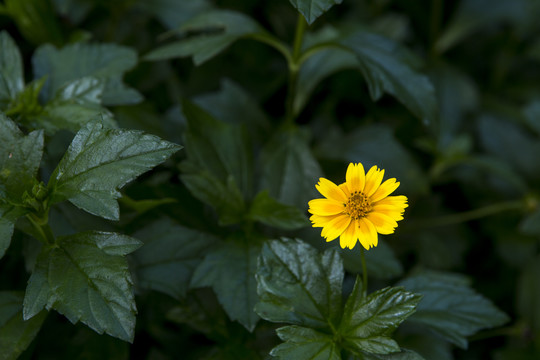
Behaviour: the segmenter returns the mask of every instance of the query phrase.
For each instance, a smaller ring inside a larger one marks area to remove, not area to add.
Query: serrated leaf
[[[152,51],[143,58],[152,61],[169,59],[177,57],[183,57],[192,56],[195,64],[199,65],[210,59],[226,49],[234,42],[242,38],[259,33],[264,33],[264,31],[254,20],[247,16],[233,11],[223,10],[212,10],[203,13],[183,23],[176,32],[180,35],[185,37],[185,39],[158,48]]]
[[[120,196],[118,190],[128,182],[162,162],[181,147],[139,131],[112,129],[107,129],[98,123],[89,123],[77,133],[68,150],[51,176],[48,186],[51,193],[51,204],[68,200],[80,208],[95,215],[114,220],[119,219],[119,209],[117,200]]]
[[[462,348],[467,348],[467,341],[466,337],[474,334],[481,329],[495,327],[503,324],[508,321],[508,316],[494,306],[492,302],[474,291],[465,277],[451,273],[429,272],[422,272],[407,278],[398,284],[407,289],[423,295],[424,297],[416,312],[409,321],[426,326],[436,334]]]
[[[38,48],[33,57],[34,77],[39,78],[47,75],[47,82],[43,91],[44,101],[50,101],[61,88],[71,81],[91,76],[104,81],[104,89],[102,100],[105,105],[117,105],[139,103],[143,97],[135,90],[125,86],[121,80],[124,73],[134,67],[137,62],[137,54],[133,49],[113,44],[98,44],[76,43],[57,49],[50,45],[44,45]]]
[[[260,222],[267,225],[287,230],[294,230],[309,225],[307,218],[304,213],[297,208],[293,206],[283,204],[270,197],[267,191],[261,191],[254,199],[249,210],[247,217],[252,220]]]
[[[197,267],[191,281],[191,287],[212,287],[217,296],[219,301],[231,320],[238,320],[248,331],[253,331],[259,318],[253,309],[258,300],[256,286],[255,275],[257,264],[257,258],[260,253],[261,246],[259,240],[251,238],[246,239],[236,237],[215,245],[214,249],[209,249],[203,260]]]
[[[289,0],[292,5],[302,14],[308,23],[308,24],[312,24],[317,18],[330,9],[334,4],[340,4],[343,0]]]
[[[25,136],[19,129],[16,124],[0,112],[0,200],[3,198],[15,204],[22,204],[22,197],[25,191],[31,192],[35,180],[42,156],[44,139],[43,135],[43,131],[34,131]]]
[[[280,339],[285,341],[271,350],[270,355],[286,360],[341,360],[340,349],[335,343],[332,335],[319,332],[313,329],[294,325],[280,328],[276,331]]]
[[[344,340],[344,347],[354,353],[363,352],[378,354],[388,354],[401,351],[399,347],[390,336],[400,324],[412,314],[423,296],[415,294],[398,287],[388,287],[377,291],[365,297],[362,294],[362,283],[358,277],[354,288],[346,303],[339,331]]]
[[[134,235],[145,242],[142,249],[133,255],[136,263],[137,284],[142,288],[160,291],[178,299],[185,297],[188,288],[195,268],[201,263],[204,254],[219,240],[214,236],[178,225],[169,220],[162,220],[147,226]]]
[[[24,301],[24,319],[30,319],[45,307],[49,310],[52,308],[64,315],[73,323],[81,321],[100,334],[105,333],[129,342],[133,341],[136,309],[132,287],[132,282],[125,256],[142,245],[139,241],[124,235],[92,231],[58,238],[56,247],[43,249],[37,260],[34,270],[30,278]]]
[[[98,120],[107,127],[116,127],[116,123],[113,118],[111,112],[105,108],[101,106],[101,97],[104,89],[104,85],[103,81],[92,77],[87,77],[68,82],[59,89],[56,95],[43,109],[44,113],[39,116],[37,120],[41,123],[42,127],[50,133],[53,133],[61,129],[66,129],[74,132],[78,131],[81,127],[92,121]]]
[[[416,352],[411,350],[402,348],[400,352],[397,352],[389,354],[382,354],[362,353],[360,357],[354,357],[348,360],[424,360],[424,358]],[[439,360],[443,360],[438,358],[437,358]]]
[[[0,259],[3,257],[6,251],[9,247],[13,233],[14,227],[14,223],[8,220],[1,217],[0,218]],[[1,212],[3,210],[0,210],[0,215],[2,215]]]
[[[426,124],[432,123],[438,117],[438,111],[434,88],[427,76],[421,74],[414,70],[404,59],[399,45],[386,37],[365,31],[357,31],[338,41],[339,43],[352,51],[357,57],[360,69],[368,84],[370,93],[373,100],[379,99],[384,92],[392,94],[414,114]]]
[[[322,175],[322,171],[309,146],[306,138],[298,129],[279,131],[264,147],[261,155],[262,171],[259,187],[261,190],[266,189],[272,197],[285,204],[296,206],[301,210],[307,209],[307,202],[311,199],[316,198],[318,193],[313,185]]]
[[[27,321],[23,320],[22,312],[23,292],[18,292],[2,291],[0,294],[0,350],[0,360],[15,360],[31,343],[39,331],[47,315],[47,312],[42,312],[37,316]]]
[[[4,109],[4,105],[10,102],[10,100],[15,98],[18,93],[22,91],[24,87],[23,66],[22,58],[18,48],[13,40],[5,30],[0,33],[0,109]]]
[[[339,320],[342,300],[341,291],[344,274],[342,262],[338,252],[334,250],[328,250],[321,254],[314,248],[299,240],[284,239],[270,241],[264,244],[257,270],[257,291],[260,299],[255,309],[260,316],[269,321],[286,323],[316,328],[327,328],[332,324],[336,325]]]

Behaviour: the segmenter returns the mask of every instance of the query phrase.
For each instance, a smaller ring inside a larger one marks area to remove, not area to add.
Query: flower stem
[[[296,29],[293,46],[292,60],[289,64],[289,79],[288,92],[286,102],[286,107],[285,122],[289,125],[293,123],[295,115],[294,112],[294,103],[298,78],[298,74],[300,67],[301,53],[303,38],[307,24],[303,16],[299,13],[298,17]]]
[[[362,273],[362,296],[365,298],[367,294],[367,287],[368,283],[367,268],[365,258],[365,251],[363,246],[360,246],[361,252]]]
[[[524,207],[523,201],[509,201],[507,202],[502,202],[465,212],[427,219],[424,221],[418,222],[412,226],[416,228],[430,228],[451,225],[461,223],[485,217],[501,212],[509,210],[517,210]]]

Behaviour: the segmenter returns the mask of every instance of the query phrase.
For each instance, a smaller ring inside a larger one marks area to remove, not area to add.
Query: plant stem
[[[509,210],[517,210],[524,207],[524,203],[521,201],[509,201],[495,204],[465,212],[428,219],[425,220],[412,225],[415,228],[428,228],[444,226],[466,222],[468,221],[485,217],[501,212]]]
[[[45,244],[52,246],[55,244],[55,238],[53,233],[47,221],[43,221],[42,219],[38,217],[34,214],[28,214],[27,217],[37,231],[36,233],[39,237],[38,241],[39,240]]]
[[[365,252],[364,248],[361,244],[360,246],[361,252],[362,273],[362,296],[365,298],[367,294],[367,287],[368,283],[367,268],[365,258]]]
[[[300,65],[301,53],[303,38],[307,24],[301,13],[298,17],[296,29],[293,46],[292,60],[289,64],[289,84],[286,102],[286,111],[285,120],[286,124],[291,125],[294,123],[294,101],[295,99],[297,82]]]

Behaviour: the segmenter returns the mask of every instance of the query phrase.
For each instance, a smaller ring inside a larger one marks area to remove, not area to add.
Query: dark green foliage
[[[538,359],[540,352],[539,236],[540,232],[540,70],[540,4],[530,0],[403,1],[399,0],[280,0],[276,1],[202,0],[178,1],[5,0],[0,2],[0,359],[9,359],[301,359],[369,360]],[[315,187],[321,177],[342,185],[349,162],[385,169],[384,179],[395,178],[401,184],[392,195],[407,195],[408,206],[394,234],[379,235],[378,246],[367,251],[358,243],[352,250],[340,248],[338,239],[328,242],[309,223],[308,201],[323,197]]]

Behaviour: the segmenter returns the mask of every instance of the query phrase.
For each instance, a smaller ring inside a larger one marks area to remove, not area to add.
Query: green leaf
[[[369,276],[381,279],[388,279],[397,277],[403,274],[403,267],[395,255],[392,249],[384,240],[379,238],[379,241],[377,247],[370,249],[366,257],[366,265]],[[347,271],[358,274],[362,272],[361,256],[360,252],[363,250],[357,246],[351,250],[345,249],[347,250],[338,249],[342,256],[344,262],[344,266]]]
[[[466,337],[474,334],[481,329],[495,327],[503,324],[508,321],[508,316],[494,306],[492,302],[474,291],[465,277],[455,274],[436,272],[422,272],[407,278],[398,284],[407,288],[406,289],[425,295],[416,312],[408,321],[424,325],[441,337],[462,348],[467,348],[467,341]]]
[[[219,223],[222,225],[230,225],[240,223],[244,218],[246,210],[246,205],[242,194],[231,175],[228,179],[226,184],[222,182],[206,170],[202,170],[196,167],[190,166],[191,164],[185,162],[180,165],[183,172],[181,179],[192,194],[201,201],[213,207],[216,211],[219,217]]]
[[[154,0],[150,2],[145,0],[136,0],[136,6],[141,10],[153,14],[169,29],[174,29],[188,20],[203,12],[209,11],[210,7],[208,0],[194,0],[188,1],[166,0]]]
[[[179,146],[160,139],[154,136],[145,134],[139,131],[112,129],[105,129],[100,123],[89,123],[77,133],[68,150],[51,176],[48,186],[52,204],[62,201],[68,200],[80,208],[95,215],[114,220],[119,219],[119,209],[117,199],[121,196],[118,190],[128,182],[162,162],[173,153],[179,150]]]
[[[319,195],[314,185],[322,175],[322,171],[317,161],[314,157],[312,153],[305,135],[297,129],[279,131],[264,147],[261,155],[262,171],[259,188],[268,190],[269,194],[280,202],[286,204],[295,206],[302,210],[307,209],[307,202]]]
[[[297,93],[295,97],[293,106],[295,114],[299,114],[308,101],[310,96],[313,92],[318,84],[325,78],[342,70],[349,69],[358,69],[358,61],[356,56],[349,51],[337,48],[332,48],[319,51],[311,56],[305,62],[300,69],[298,76]]]
[[[73,24],[79,24],[92,9],[93,5],[92,1],[84,0],[52,0],[52,4],[53,3],[58,14],[65,18],[69,19]]]
[[[10,102],[5,110],[5,114],[15,119],[19,122],[30,128],[40,128],[33,121],[41,115],[42,115],[43,109],[39,100],[39,95],[45,83],[45,77],[34,81],[24,87],[25,88],[14,97]]]
[[[11,240],[13,233],[14,227],[14,223],[8,220],[1,217],[0,218],[0,259],[3,257],[6,251],[9,247],[11,242]]]
[[[400,352],[398,352],[387,354],[379,354],[363,353],[359,358],[355,357],[351,360],[361,359],[359,360],[424,360],[424,358],[420,355],[414,351],[407,349],[402,348]],[[443,360],[438,358],[437,358],[439,360]]]
[[[358,65],[368,84],[370,93],[373,100],[379,99],[384,91],[393,95],[426,125],[437,119],[438,113],[437,102],[434,89],[428,77],[417,72],[408,64],[403,55],[404,51],[399,44],[383,36],[365,31],[356,31],[340,40],[339,43],[352,51],[358,59]]]
[[[191,102],[185,101],[182,107],[188,123],[188,128],[185,134],[185,143],[188,160],[203,169],[207,169],[225,184],[231,175],[246,198],[250,196],[252,189],[253,176],[252,151],[249,139],[244,127],[228,124],[215,119],[209,114]]]
[[[191,288],[211,286],[217,296],[219,301],[231,320],[238,320],[248,331],[253,331],[259,318],[253,309],[258,300],[256,287],[255,276],[258,258],[261,247],[259,239],[249,238],[245,239],[236,237],[215,245],[214,249],[209,249],[202,262],[197,266],[191,282]]]
[[[435,47],[438,52],[442,53],[450,49],[464,39],[468,39],[476,32],[483,28],[487,28],[501,22],[506,22],[521,23],[527,15],[527,0],[510,0],[494,2],[487,0],[466,0],[459,3],[458,8],[446,29],[436,42]]]
[[[293,360],[341,360],[340,350],[334,341],[332,335],[319,332],[313,329],[294,325],[284,327],[277,329],[277,333],[280,339],[285,341],[271,350],[270,355],[286,360],[288,359]]]
[[[46,131],[53,133],[61,129],[66,129],[75,132],[88,123],[98,119],[107,127],[116,127],[116,123],[112,117],[112,113],[101,105],[101,98],[104,88],[104,84],[102,80],[92,77],[87,77],[68,82],[62,87],[58,91],[56,95],[44,108],[44,114],[41,114],[37,119]]]
[[[242,221],[245,214],[245,199],[250,198],[253,190],[253,175],[252,152],[248,136],[244,128],[237,125],[228,124],[217,120],[196,105],[186,101],[183,107],[184,112],[188,122],[188,128],[185,134],[185,143],[187,155],[187,160],[181,166],[183,173],[181,178],[193,195],[202,201],[214,207],[219,215],[221,224],[233,224]]]
[[[344,347],[354,353],[363,352],[378,354],[388,354],[400,351],[399,345],[390,337],[397,327],[414,312],[422,297],[421,295],[408,292],[400,287],[388,287],[377,291],[365,297],[362,294],[362,283],[358,277],[354,288],[346,303],[339,331],[344,341]]]
[[[10,100],[15,98],[18,93],[22,91],[24,87],[23,64],[21,55],[18,48],[13,40],[5,30],[0,33],[0,109],[4,109],[5,104],[9,103]]]
[[[5,4],[7,12],[15,21],[19,30],[27,40],[34,44],[51,43],[58,45],[63,44],[63,33],[58,23],[56,15],[53,8],[48,0],[6,0]]]
[[[283,239],[270,241],[264,244],[259,261],[257,273],[257,290],[260,300],[255,309],[262,318],[274,322],[282,322],[316,328],[326,328],[334,326],[338,322],[341,311],[342,298],[341,291],[344,274],[342,262],[338,252],[334,250],[328,250],[321,254],[314,248],[299,240]]]
[[[0,199],[8,200],[14,204],[22,204],[22,197],[25,192],[31,192],[42,157],[44,137],[43,136],[43,131],[34,131],[25,136],[19,129],[16,124],[0,112]]]
[[[478,120],[478,133],[482,147],[488,152],[496,156],[511,166],[521,174],[530,178],[540,179],[540,173],[537,166],[537,160],[540,155],[540,142],[529,132],[509,118],[489,115],[483,115]]]
[[[15,360],[28,347],[39,331],[47,315],[47,312],[42,312],[37,316],[24,322],[22,312],[23,292],[0,291],[0,349],[3,349],[0,353],[0,360]]]
[[[355,130],[347,134],[338,134],[327,138],[316,151],[324,158],[342,160],[349,162],[362,162],[367,171],[371,166],[376,165],[386,170],[386,177],[396,177],[401,184],[395,193],[425,193],[428,189],[428,184],[425,175],[416,161],[409,153],[407,149],[397,140],[391,127],[382,125],[371,125],[359,127]]]
[[[44,307],[48,310],[52,308],[64,315],[73,323],[81,321],[100,334],[105,333],[132,343],[134,333],[136,308],[132,288],[132,282],[125,256],[142,245],[139,241],[124,235],[92,231],[58,238],[56,247],[44,248],[38,257],[34,270],[30,278],[24,301],[24,319],[30,319]]]
[[[185,39],[160,47],[152,51],[143,58],[150,61],[163,60],[178,57],[186,57],[191,56],[196,65],[200,65],[223,51],[233,43],[238,40],[255,34],[264,33],[264,30],[253,20],[249,17],[240,13],[224,10],[212,10],[203,13],[183,23],[176,32]]]
[[[142,249],[133,255],[136,265],[137,283],[140,288],[160,291],[177,299],[185,297],[188,288],[195,268],[201,263],[204,254],[218,241],[214,236],[178,225],[169,220],[162,220],[146,226],[134,235],[145,243]]]
[[[297,208],[293,206],[283,204],[270,197],[267,191],[261,191],[254,199],[248,214],[249,219],[260,222],[267,225],[287,230],[293,230],[310,225],[304,213]]]
[[[302,14],[308,23],[308,24],[312,24],[317,18],[330,9],[334,4],[340,4],[343,0],[289,0],[292,5]]]
[[[243,89],[232,81],[226,79],[221,82],[221,90],[215,93],[205,94],[194,99],[194,102],[217,119],[230,124],[245,125],[249,132],[250,136],[254,139],[253,143],[261,143],[267,139],[270,128],[270,124],[266,115],[252,97]]]
[[[47,75],[47,81],[43,93],[45,102],[51,100],[59,90],[71,81],[91,76],[100,79],[104,84],[104,90],[102,98],[103,104],[108,105],[134,104],[142,101],[142,96],[135,90],[124,85],[122,81],[123,74],[135,66],[137,62],[137,54],[133,49],[113,44],[96,44],[76,43],[57,49],[50,45],[44,45],[38,48],[33,57],[34,77],[39,78]]]

